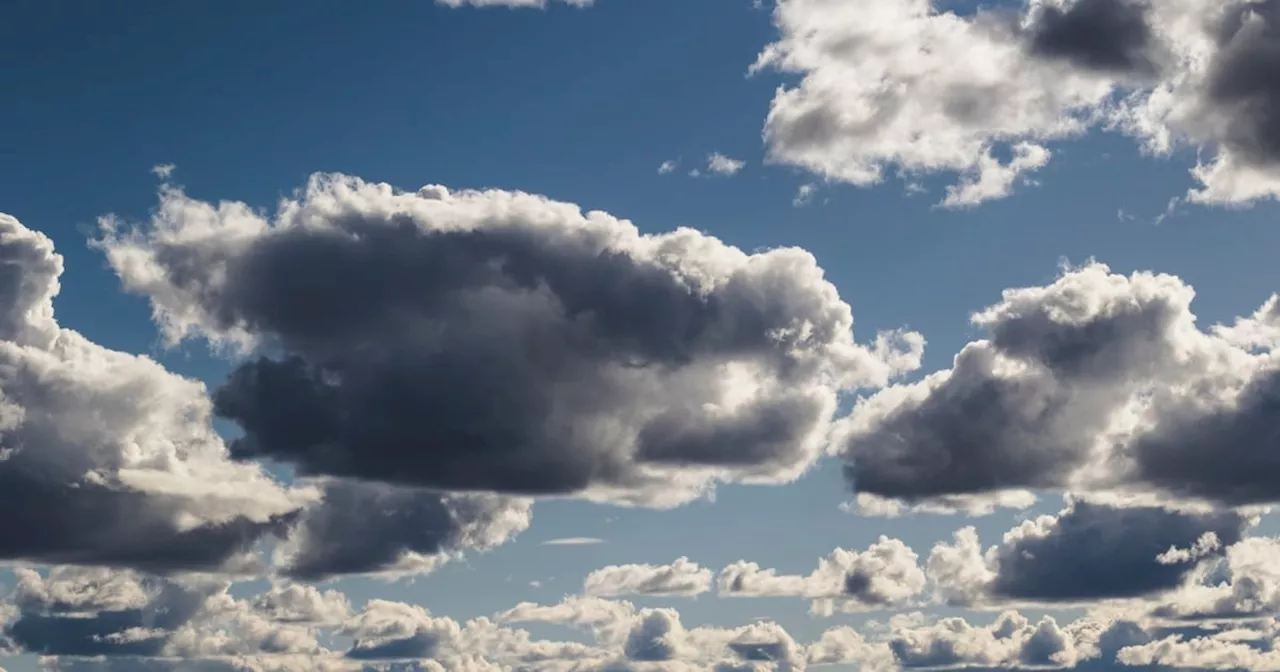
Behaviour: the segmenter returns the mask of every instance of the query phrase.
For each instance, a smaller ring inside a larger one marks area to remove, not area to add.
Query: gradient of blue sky
[[[1196,311],[1204,325],[1249,313],[1275,290],[1276,207],[1238,209],[1185,206],[1156,224],[1168,201],[1191,187],[1192,149],[1162,158],[1143,156],[1131,140],[1099,132],[1055,146],[1054,161],[1010,197],[970,209],[936,209],[946,177],[926,178],[924,194],[911,194],[894,178],[876,188],[821,184],[809,205],[792,204],[798,188],[816,180],[799,169],[767,164],[760,131],[776,88],[789,77],[769,71],[746,75],[761,48],[777,36],[769,11],[744,0],[602,0],[586,10],[554,4],[545,10],[449,9],[424,0],[205,3],[20,1],[0,5],[0,208],[51,237],[68,264],[56,305],[61,323],[110,348],[152,355],[171,370],[217,385],[231,368],[198,343],[162,349],[144,299],[125,295],[99,253],[84,244],[96,217],[109,213],[142,220],[155,204],[155,164],[174,164],[174,179],[195,198],[240,200],[266,208],[317,171],[337,171],[407,188],[430,183],[523,190],[611,212],[648,231],[694,226],[745,250],[794,244],[812,251],[853,310],[858,337],[906,325],[927,337],[923,372],[946,368],[955,352],[976,335],[967,315],[998,300],[1003,288],[1051,282],[1061,260],[1099,259],[1121,273],[1150,268],[1178,275],[1197,289]],[[348,578],[336,584],[356,602],[379,596],[427,605],[435,614],[464,618],[491,614],[521,601],[551,602],[580,589],[585,574],[604,565],[690,558],[714,570],[739,559],[802,574],[833,547],[863,548],[885,533],[925,551],[962,523],[957,517],[861,518],[839,510],[849,496],[836,460],[828,460],[793,486],[722,486],[713,498],[670,511],[621,509],[572,501],[539,502],[530,528],[513,542],[405,583]],[[739,625],[752,616],[769,616],[803,641],[833,624],[862,622],[863,616],[810,617],[804,600],[722,601],[710,596],[636,601],[677,606],[687,624]],[[733,176],[689,177],[712,151],[746,162]],[[972,521],[992,540],[1017,521],[1014,512]],[[599,537],[601,544],[546,546],[540,542],[563,537]],[[25,657],[1,663],[11,670],[34,669]],[[677,171],[658,174],[666,160],[680,161]],[[1055,511],[1060,502],[1047,500],[1034,510]]]

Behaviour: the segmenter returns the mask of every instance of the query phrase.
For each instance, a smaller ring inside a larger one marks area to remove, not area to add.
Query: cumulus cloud
[[[1147,151],[1163,155],[1180,146],[1198,148],[1209,159],[1191,171],[1200,184],[1188,194],[1192,201],[1240,203],[1280,195],[1280,90],[1271,74],[1279,67],[1280,13],[1274,0],[1176,0],[1038,0],[1011,7],[950,10],[931,0],[879,0],[850,4],[813,0],[779,0],[773,12],[780,38],[762,51],[752,70],[771,67],[801,76],[799,83],[779,88],[764,125],[767,148],[772,161],[803,167],[827,179],[862,185],[877,184],[890,169],[907,177],[942,172],[960,176],[942,204],[959,207],[1009,195],[1013,185],[1046,164],[1050,156],[1045,144],[1076,137],[1092,129],[1119,130],[1131,136]]]
[[[334,481],[325,484],[322,500],[304,512],[288,541],[277,549],[280,564],[291,577],[312,581],[337,575],[376,574],[391,577],[428,572],[465,549],[487,550],[502,544],[530,525],[531,503],[528,499],[478,494],[445,494],[435,491],[358,482]]]
[[[712,572],[685,557],[681,557],[666,565],[634,564],[608,566],[591,572],[584,581],[583,593],[590,596],[611,597],[638,595],[663,596],[696,596],[710,591],[713,578]]]
[[[1166,598],[1153,612],[1158,617],[1183,621],[1209,621],[1260,618],[1280,613],[1280,540],[1272,537],[1248,537],[1223,549],[1216,561],[1201,564],[1188,582]]]
[[[1000,544],[982,551],[975,528],[967,527],[957,532],[953,542],[936,545],[926,566],[940,598],[948,604],[963,606],[1016,602],[1045,604],[1062,603],[1088,604],[1098,600],[1140,597],[1177,589],[1205,561],[1222,555],[1219,543],[1229,545],[1240,540],[1248,521],[1232,512],[1197,513],[1142,506],[1129,507],[1075,500],[1059,513],[1028,520],[1007,532]],[[1213,545],[1202,543],[1208,534],[1216,541]],[[1200,553],[1186,552],[1197,547]]]
[[[327,652],[318,644],[313,626],[344,617],[347,605],[342,595],[298,589],[273,588],[271,592],[249,601],[235,599],[226,592],[228,584],[189,577],[178,581],[125,571],[59,567],[42,574],[26,569],[17,570],[18,585],[8,599],[18,612],[4,626],[4,633],[16,651],[54,657],[53,669],[80,669],[82,661],[94,660],[123,669],[194,669],[181,666],[185,660],[196,669],[270,669],[277,666],[267,664],[244,666],[232,664],[237,657],[260,657],[286,663],[300,656],[323,656]]]
[[[1280,376],[1272,349],[1261,349],[1263,312],[1221,329],[1200,330],[1190,307],[1195,291],[1175,276],[1142,272],[1119,276],[1099,263],[1068,269],[1050,286],[1007,289],[1001,302],[973,315],[972,323],[986,331],[986,338],[969,343],[956,356],[952,367],[910,384],[892,386],[860,401],[840,430],[848,479],[858,493],[909,503],[945,503],[949,497],[996,497],[1019,490],[1113,491],[1233,504],[1268,502],[1280,495],[1275,464],[1267,456],[1277,449],[1275,415],[1266,410]]]
[[[851,312],[808,252],[784,248],[750,255],[690,229],[646,236],[624,220],[520,192],[454,191],[434,186],[408,193],[346,176],[318,175],[268,217],[239,202],[203,203],[166,184],[153,220],[135,228],[105,217],[100,245],[128,290],[147,295],[170,342],[196,336],[258,355],[242,363],[214,396],[217,412],[246,431],[231,447],[239,459],[270,458],[293,464],[303,475],[329,475],[452,491],[490,491],[513,495],[575,494],[595,499],[669,506],[699,496],[719,481],[775,482],[792,480],[821,454],[840,390],[879,385],[918,366],[924,340],[914,333],[888,332],[866,347],[853,342]]]
[[[106,349],[57,324],[52,306],[64,265],[48,237],[27,228],[14,218],[0,213],[0,445],[0,559],[141,568],[161,572],[183,569],[215,569],[240,563],[244,554],[263,536],[283,531],[290,517],[309,497],[307,491],[286,491],[255,466],[235,463],[211,425],[212,405],[202,384],[170,373],[151,359]]]
[[[1186,628],[1177,630],[1128,618],[1089,614],[1067,624],[1046,615],[1034,621],[1015,611],[1006,611],[987,624],[956,617],[934,619],[918,613],[894,615],[885,623],[870,622],[858,629],[840,625],[822,632],[809,643],[798,641],[779,624],[764,620],[741,626],[686,625],[676,609],[638,608],[628,602],[573,596],[556,605],[522,604],[493,617],[461,621],[433,614],[421,606],[374,599],[352,614],[340,593],[280,585],[244,600],[231,597],[223,587],[206,586],[188,609],[156,608],[154,587],[139,586],[149,596],[140,600],[85,570],[71,569],[57,577],[28,579],[20,623],[38,613],[64,616],[62,639],[45,634],[46,650],[60,652],[41,659],[50,670],[338,670],[351,671],[394,670],[482,672],[505,670],[645,672],[726,672],[730,670],[801,672],[813,666],[852,665],[871,671],[898,669],[1114,669],[1114,663],[1188,665],[1211,669],[1254,669],[1268,660],[1263,645],[1275,636],[1276,626],[1255,620],[1234,629]],[[537,639],[516,623],[549,623],[577,626],[591,635],[589,643]],[[147,629],[134,628],[120,615],[134,603],[150,613]],[[328,650],[317,643],[336,635],[352,642],[344,651]],[[38,586],[38,582],[79,581],[83,586]],[[38,595],[81,595],[72,602]],[[1247,661],[1232,667],[1224,660]]]
[[[921,593],[926,586],[926,577],[918,562],[918,555],[901,541],[883,536],[863,552],[838,548],[821,560],[813,572],[804,576],[779,574],[773,569],[763,569],[755,563],[740,560],[722,569],[717,578],[718,594],[723,597],[799,597],[814,600],[812,611],[826,616],[836,611],[851,612],[902,605]]]

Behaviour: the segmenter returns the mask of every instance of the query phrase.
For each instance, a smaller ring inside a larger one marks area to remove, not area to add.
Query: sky
[[[0,670],[576,672],[799,672],[805,670],[1280,670],[1280,525],[1269,507],[1280,499],[1280,306],[1274,261],[1280,245],[1280,3],[1268,0],[427,0],[178,3],[10,0],[0,7],[0,455]]]

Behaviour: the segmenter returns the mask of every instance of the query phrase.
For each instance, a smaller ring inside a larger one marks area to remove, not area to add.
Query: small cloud
[[[566,546],[593,545],[605,543],[603,539],[587,537],[571,537],[569,538],[563,538],[553,539],[541,542],[541,545],[548,546]]]
[[[658,174],[663,175],[669,174],[675,171],[678,166],[678,162],[674,160],[668,160],[661,163],[658,169]]]
[[[530,581],[528,585],[533,588],[541,588],[542,586],[542,582],[537,580],[532,580],[534,581]]]
[[[793,199],[793,206],[798,207],[802,207],[811,203],[813,197],[817,190],[817,185],[813,183],[807,183],[800,186],[795,197]]]
[[[1121,222],[1133,221],[1136,217],[1122,208],[1117,211],[1117,220]]]
[[[1154,220],[1154,224],[1160,224],[1170,217],[1176,214],[1181,201],[1180,197],[1173,197],[1168,201],[1164,212],[1156,216]]]
[[[707,168],[710,172],[721,175],[730,176],[734,175],[741,171],[745,165],[744,161],[736,160],[726,156],[718,152],[713,152],[708,157],[707,164]]]
[[[151,172],[162,180],[168,180],[176,169],[175,164],[159,164],[151,167]]]

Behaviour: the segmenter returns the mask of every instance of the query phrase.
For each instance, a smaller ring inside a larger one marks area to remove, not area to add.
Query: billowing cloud
[[[339,575],[360,574],[405,575],[428,572],[465,549],[488,550],[501,544],[530,525],[531,504],[527,499],[478,494],[443,494],[435,491],[360,482],[334,481],[324,484],[322,500],[302,513],[295,531],[278,551],[284,572],[297,579],[314,580]]]
[[[584,581],[583,593],[590,596],[611,597],[638,595],[665,596],[696,596],[710,591],[713,578],[713,572],[682,556],[668,565],[632,564],[608,566],[591,572]]]
[[[847,476],[858,493],[912,503],[940,502],[955,496],[984,497],[1022,490],[1122,491],[1239,504],[1271,501],[1280,496],[1280,474],[1268,456],[1278,449],[1276,415],[1268,410],[1280,373],[1268,336],[1271,300],[1261,311],[1230,326],[1200,331],[1190,307],[1195,292],[1177,277],[1143,272],[1122,276],[1099,264],[1065,270],[1050,286],[1007,289],[1001,302],[972,316],[973,323],[986,331],[986,338],[967,344],[955,358],[953,367],[912,384],[890,387],[860,401],[842,429]]]
[[[0,493],[0,559],[141,568],[161,572],[183,569],[216,569],[238,561],[264,535],[281,532],[308,493],[285,491],[256,466],[235,463],[211,425],[212,405],[201,383],[172,374],[149,358],[108,350],[57,324],[52,308],[64,262],[48,238],[7,215],[0,214]]]
[[[1280,613],[1280,539],[1269,537],[1249,537],[1225,548],[1217,561],[1201,564],[1189,581],[1154,610],[1155,616],[1186,621],[1206,621],[1262,618]]]
[[[1221,556],[1224,547],[1239,542],[1248,522],[1236,513],[1192,513],[1153,507],[1126,507],[1076,500],[1056,515],[1045,515],[1024,522],[1005,534],[1001,543],[984,551],[972,526],[958,531],[953,543],[936,545],[928,562],[928,572],[942,601],[961,606],[1015,602],[1034,603],[1092,603],[1099,600],[1140,597],[1177,589],[1206,560]]]
[[[836,611],[851,612],[902,605],[921,593],[926,586],[926,575],[919,565],[916,553],[899,540],[882,537],[865,551],[838,549],[819,561],[818,567],[808,575],[784,575],[751,562],[740,561],[723,568],[717,578],[718,594],[723,597],[799,597],[813,600],[814,613],[828,615]]]
[[[205,204],[166,184],[153,221],[134,229],[107,217],[100,245],[128,290],[147,295],[169,341],[196,336],[259,354],[241,365],[215,394],[216,410],[246,431],[232,446],[236,457],[285,460],[305,475],[330,475],[452,491],[492,491],[510,494],[569,494],[649,505],[671,505],[701,495],[717,481],[774,482],[791,480],[811,465],[823,449],[839,390],[884,384],[897,374],[918,366],[923,340],[913,333],[883,333],[871,347],[853,342],[851,312],[808,252],[784,248],[750,255],[690,229],[645,236],[627,221],[524,193],[452,191],[434,186],[409,193],[339,175],[317,175],[269,219],[242,203]]]
[[[1240,203],[1280,195],[1280,89],[1271,75],[1280,65],[1280,6],[1272,0],[1184,0],[1165,2],[1142,0],[1038,0],[1013,8],[949,10],[932,0],[872,0],[854,4],[812,0],[779,0],[773,12],[780,39],[764,49],[752,69],[772,67],[801,76],[799,83],[778,89],[764,128],[771,160],[803,167],[827,179],[862,185],[878,183],[890,170],[911,176],[942,172],[961,176],[943,204],[967,205],[1004,196],[1050,159],[1046,144],[1076,137],[1092,129],[1119,130],[1133,137],[1147,151],[1164,154],[1179,146],[1196,147],[1210,158],[1192,171],[1200,186],[1187,195],[1195,201]]]

